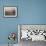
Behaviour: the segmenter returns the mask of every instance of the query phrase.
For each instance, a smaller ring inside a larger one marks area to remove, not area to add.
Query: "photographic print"
[[[18,36],[21,42],[21,40],[31,40],[31,41],[46,41],[46,25],[30,25],[29,24],[27,25],[27,24],[24,25],[24,24],[21,25],[22,24],[18,25],[18,34],[20,35]],[[19,33],[20,33],[20,34]],[[20,36],[20,37],[19,36]]]
[[[4,17],[16,17],[17,15],[17,8],[15,7],[4,7]]]

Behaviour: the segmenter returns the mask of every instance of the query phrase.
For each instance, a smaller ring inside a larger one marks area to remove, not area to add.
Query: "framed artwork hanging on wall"
[[[8,7],[4,7],[4,17],[16,17],[17,15],[17,7],[13,7],[7,6]]]

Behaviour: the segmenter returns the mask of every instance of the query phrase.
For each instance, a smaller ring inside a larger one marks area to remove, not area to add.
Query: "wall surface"
[[[17,26],[19,24],[46,24],[46,0],[0,0],[0,44],[7,44],[8,43],[8,39],[7,39],[9,32],[16,32],[16,35],[18,31]],[[6,18],[2,17],[5,16],[3,14],[3,10],[4,6],[16,6],[18,9],[18,16],[15,18]],[[16,38],[16,44],[18,42]]]

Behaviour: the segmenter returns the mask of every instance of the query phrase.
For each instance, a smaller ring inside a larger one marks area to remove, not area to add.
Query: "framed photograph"
[[[4,17],[16,17],[17,15],[17,7],[4,7]]]
[[[19,24],[18,27],[18,42],[22,42],[20,41],[25,40],[38,41],[46,41],[46,25],[44,24]]]

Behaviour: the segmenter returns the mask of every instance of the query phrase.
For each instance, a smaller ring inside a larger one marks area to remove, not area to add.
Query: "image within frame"
[[[5,6],[4,9],[4,17],[16,17],[17,15],[17,7],[9,6]]]

